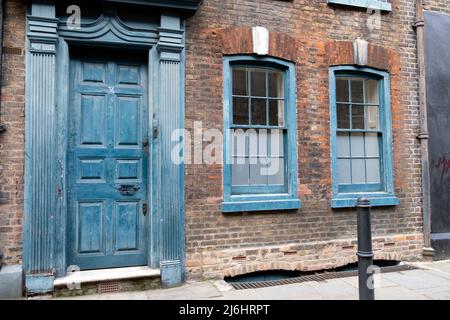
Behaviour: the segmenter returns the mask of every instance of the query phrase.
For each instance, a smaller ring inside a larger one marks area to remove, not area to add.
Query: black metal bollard
[[[372,246],[371,223],[370,211],[371,211],[370,201],[366,198],[359,198],[356,205],[357,209],[357,223],[358,245],[358,249],[357,253],[358,259],[359,294],[359,300],[374,300],[373,275],[373,257]]]

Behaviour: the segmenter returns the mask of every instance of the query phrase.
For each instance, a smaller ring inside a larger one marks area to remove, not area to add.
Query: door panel
[[[92,269],[143,265],[147,264],[147,219],[143,207],[151,207],[147,203],[147,177],[148,155],[143,142],[147,139],[147,68],[145,58],[135,56],[126,58],[109,54],[85,57],[74,55],[71,60],[71,77],[69,117],[68,180],[68,231],[67,244],[69,265],[76,265],[82,269]],[[103,57],[108,57],[109,61],[102,61]]]

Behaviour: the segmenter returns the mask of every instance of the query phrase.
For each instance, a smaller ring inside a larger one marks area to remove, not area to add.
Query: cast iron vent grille
[[[319,273],[292,278],[280,280],[266,281],[244,282],[228,282],[235,290],[252,289],[285,285],[292,284],[302,283],[312,281],[323,281],[340,278],[353,277],[358,275],[358,270],[353,270],[351,271],[327,272]],[[394,266],[380,267],[380,273],[398,272],[402,271],[415,270],[419,268],[411,265],[398,265]]]
[[[112,281],[108,282],[103,282],[98,285],[98,292],[99,294],[108,293],[114,293],[119,292],[119,282],[115,281]]]

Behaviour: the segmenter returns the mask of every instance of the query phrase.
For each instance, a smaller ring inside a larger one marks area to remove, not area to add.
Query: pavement
[[[74,297],[63,299],[112,300],[358,300],[358,277],[347,277],[317,282],[313,281],[302,283],[255,289],[236,290],[224,281],[189,282],[180,287],[136,292],[130,292]],[[375,281],[375,299],[380,300],[450,300],[450,260],[444,261],[412,264],[420,269],[388,273],[384,273],[378,276]]]

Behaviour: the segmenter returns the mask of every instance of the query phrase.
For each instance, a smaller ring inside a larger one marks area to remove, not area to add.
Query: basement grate
[[[98,285],[98,292],[99,294],[108,293],[114,293],[119,292],[119,282],[115,281],[112,281],[108,282],[103,282]]]
[[[244,282],[228,282],[235,290],[253,289],[285,285],[302,283],[312,281],[318,282],[323,281],[340,278],[353,277],[358,275],[358,270],[352,270],[350,271],[325,272],[302,276],[293,278],[278,280],[266,281]],[[384,267],[380,267],[380,272],[383,273],[398,272],[402,271],[417,270],[418,268],[414,266],[403,264],[405,265],[388,266]]]

